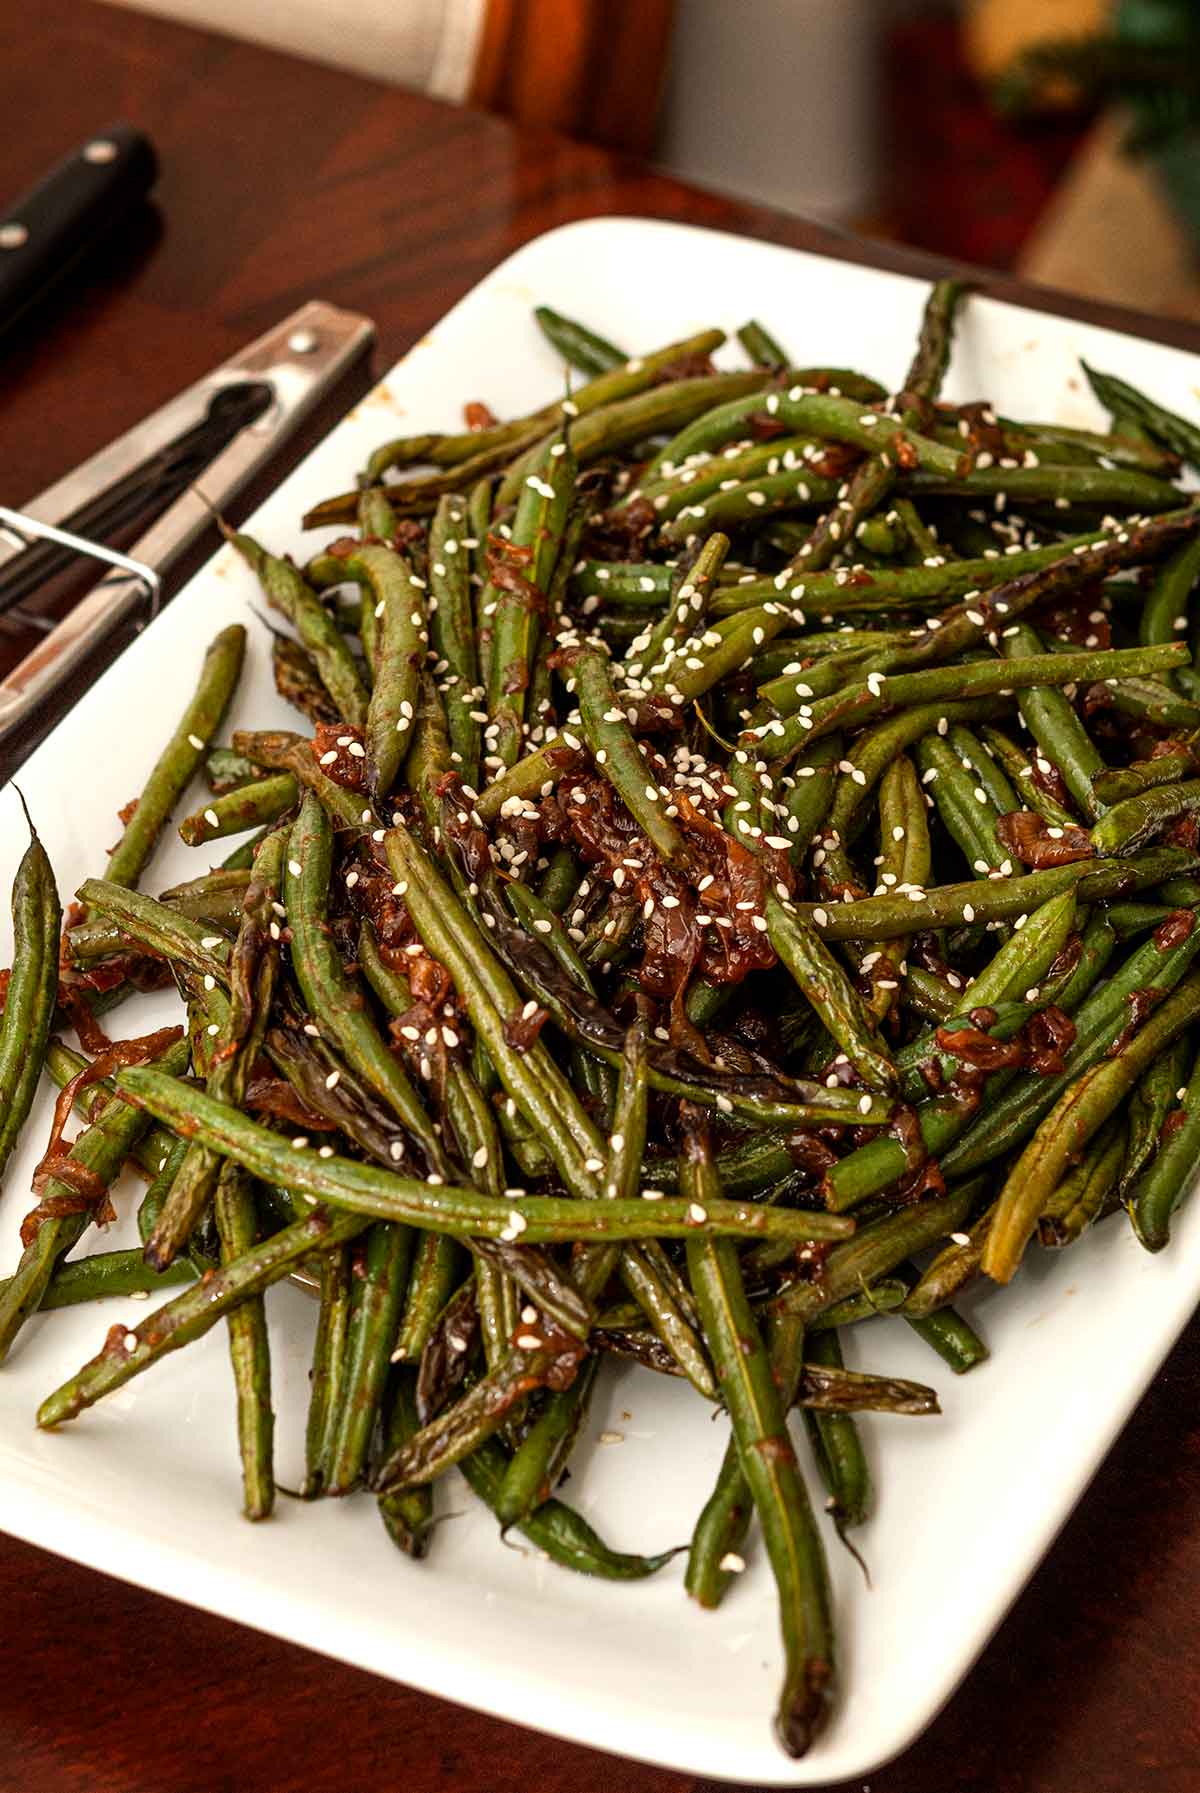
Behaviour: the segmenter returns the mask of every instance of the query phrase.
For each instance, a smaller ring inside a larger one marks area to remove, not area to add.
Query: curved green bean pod
[[[731,1435],[712,1492],[697,1520],[692,1534],[684,1583],[687,1593],[703,1607],[713,1610],[718,1606],[744,1563],[740,1551],[748,1533],[754,1510],[754,1502],[741,1466],[741,1459],[736,1439]]]
[[[571,1570],[609,1580],[638,1580],[654,1574],[677,1553],[670,1550],[651,1557],[613,1551],[581,1516],[564,1503],[550,1498],[522,1521],[519,1528],[539,1550],[556,1563]],[[505,1472],[506,1460],[502,1447],[494,1441],[486,1441],[460,1463],[460,1469],[474,1492],[489,1506],[493,1505]]]
[[[1008,1282],[1017,1270],[1028,1239],[1066,1167],[1122,1103],[1153,1060],[1200,1015],[1200,975],[1193,973],[1171,992],[1118,1055],[1094,1065],[1069,1086],[1026,1147],[1000,1193],[982,1259],[982,1270],[995,1281]]]
[[[302,644],[314,661],[321,681],[345,721],[359,728],[366,722],[369,696],[344,636],[295,566],[289,561],[269,553],[244,532],[230,532],[226,535],[258,578],[269,603],[284,614],[296,629]]]

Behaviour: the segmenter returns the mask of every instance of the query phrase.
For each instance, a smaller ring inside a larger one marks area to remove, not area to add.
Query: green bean
[[[1106,1211],[1115,1193],[1126,1151],[1127,1133],[1124,1121],[1115,1116],[1104,1125],[1091,1141],[1080,1162],[1070,1167],[1051,1194],[1037,1223],[1037,1239],[1043,1247],[1058,1248],[1071,1244]]]
[[[1200,779],[1181,783],[1153,787],[1139,794],[1125,798],[1106,811],[1092,830],[1092,840],[1097,854],[1125,855],[1133,852],[1160,833],[1176,818],[1193,815],[1200,807]]]
[[[677,1554],[673,1549],[651,1557],[614,1552],[573,1509],[555,1499],[547,1500],[519,1526],[535,1547],[561,1566],[581,1573],[612,1580],[639,1580],[655,1573]],[[488,1440],[462,1461],[460,1468],[472,1489],[488,1506],[494,1505],[507,1463],[501,1445]]]
[[[364,726],[370,699],[346,641],[320,601],[291,562],[271,554],[245,533],[229,533],[227,537],[256,575],[269,602],[286,616],[299,633],[301,644],[312,657],[321,680],[343,719],[355,727]]]
[[[1054,503],[1065,497],[1071,506],[1101,505],[1128,513],[1162,513],[1172,509],[1184,494],[1168,481],[1137,469],[1046,463],[1034,467],[973,469],[964,475],[946,477],[922,470],[911,476],[908,484],[915,497],[1002,498],[1017,509],[1029,504]]]
[[[30,822],[30,840],[16,871],[11,900],[14,941],[12,968],[4,998],[3,1018],[0,1022],[0,1173],[8,1161],[29,1113],[40,1079],[57,996],[61,906],[50,861]]]
[[[0,1362],[6,1357],[24,1321],[37,1310],[59,1262],[79,1240],[93,1220],[93,1206],[85,1204],[77,1210],[43,1216],[0,1296]],[[146,1118],[114,1095],[98,1109],[93,1120],[70,1148],[69,1159],[107,1187],[115,1177],[133,1144],[146,1127]],[[168,1073],[179,1074],[187,1066],[187,1044],[180,1040],[165,1048],[160,1061]],[[41,1192],[43,1201],[79,1199],[68,1183],[52,1175]]]
[[[814,1318],[807,1329],[812,1336],[886,1314],[903,1305],[907,1297],[907,1285],[897,1278],[876,1278],[868,1288],[855,1295],[847,1296]]]
[[[426,581],[416,573],[408,557],[395,548],[378,542],[364,542],[346,556],[346,568],[366,586],[364,606],[372,611],[374,682],[364,713],[351,716],[343,709],[343,716],[364,728],[366,787],[372,803],[389,795],[409,745],[418,695],[420,675],[429,638],[425,598]]]
[[[899,1314],[911,1330],[935,1351],[956,1375],[963,1375],[987,1360],[989,1353],[987,1347],[971,1325],[951,1307],[944,1305],[931,1314],[920,1315],[904,1310]],[[911,1270],[911,1281],[914,1287],[920,1279],[917,1271]]]
[[[325,1491],[333,1496],[350,1492],[362,1475],[391,1359],[412,1256],[412,1234],[405,1228],[378,1221],[367,1233],[362,1277],[354,1280],[346,1342],[346,1365],[338,1412],[326,1460]]]
[[[170,907],[124,887],[102,880],[85,880],[75,895],[88,911],[97,910],[114,921],[123,933],[156,955],[181,964],[201,976],[211,976],[217,981],[225,981],[230,951],[229,942]]]
[[[511,1459],[492,1505],[502,1527],[520,1526],[549,1499],[587,1415],[599,1361],[595,1355],[585,1361],[569,1389],[550,1393],[543,1409]]]
[[[720,404],[722,400],[762,390],[766,376],[760,372],[735,372],[685,378],[637,392],[580,415],[571,424],[571,445],[581,467],[605,454],[641,442],[667,429],[678,428]],[[501,509],[517,500],[522,487],[554,437],[547,434],[510,464],[496,495],[496,508]],[[580,408],[581,392],[566,402]]]
[[[628,357],[611,343],[577,321],[543,305],[535,308],[534,315],[536,322],[551,345],[569,365],[590,376],[597,376],[626,364]]]
[[[1128,1121],[1128,1140],[1117,1183],[1117,1196],[1123,1201],[1140,1173],[1158,1148],[1164,1122],[1177,1097],[1177,1092],[1186,1080],[1189,1060],[1189,1049],[1186,1040],[1177,1040],[1146,1072],[1130,1099]]]
[[[502,765],[511,766],[519,756],[527,713],[527,696],[538,637],[538,609],[544,604],[561,547],[579,464],[565,433],[550,440],[521,482],[510,540],[501,546],[498,564],[483,593],[481,615],[492,616],[491,662],[487,684],[488,743]]]
[[[432,1232],[421,1235],[416,1245],[403,1308],[391,1353],[393,1361],[415,1363],[419,1361],[438,1319],[461,1279],[463,1260],[456,1243]]]
[[[440,691],[445,708],[452,758],[468,785],[478,784],[481,729],[478,714],[482,696],[469,578],[470,553],[463,543],[472,532],[466,501],[458,495],[447,495],[440,501],[429,534],[429,625],[435,654],[445,665]]]
[[[1159,568],[1142,611],[1139,627],[1139,638],[1144,644],[1176,641],[1188,627],[1188,604],[1193,588],[1200,577],[1200,537],[1186,542],[1163,562]]]
[[[752,319],[737,330],[737,338],[750,360],[757,366],[773,368],[787,366],[788,358],[776,340],[758,320]]]
[[[313,742],[284,731],[236,731],[235,742],[261,765],[291,772],[301,786],[315,793],[336,828],[357,833],[371,824],[372,813],[369,808],[364,810],[362,798],[326,776],[313,754]]]
[[[1185,939],[1161,944],[1154,938],[1136,950],[1075,1014],[1075,1039],[1065,1058],[1066,1070],[1057,1074],[1023,1073],[994,1100],[986,1103],[967,1136],[956,1141],[942,1156],[943,1169],[953,1176],[973,1171],[1017,1146],[1071,1088],[1073,1080],[1097,1064],[1138,1020],[1148,999],[1161,1001],[1184,978],[1200,948],[1199,928]]]
[[[978,697],[1073,683],[1098,678],[1129,679],[1143,672],[1168,671],[1187,657],[1182,643],[1162,647],[1033,655],[1026,659],[975,662],[892,675],[876,672],[830,696],[816,701],[807,715],[803,712],[784,723],[768,723],[750,732],[752,738],[767,744],[774,759],[785,760],[802,744],[834,729],[875,721],[898,707],[921,705],[942,698]]]
[[[1021,702],[1021,718],[1034,739],[1042,757],[1061,774],[1068,791],[1085,816],[1094,821],[1103,811],[1094,789],[1094,779],[1104,770],[1104,762],[1064,693],[1048,688],[1057,681],[1048,681],[1045,687],[1025,689]],[[1004,633],[1003,649],[1008,658],[1039,662],[1045,658],[1041,639],[1030,626],[1018,623]],[[1103,661],[1108,664],[1108,654],[1102,655]]]
[[[227,1323],[238,1405],[238,1436],[243,1468],[244,1513],[249,1520],[268,1518],[274,1506],[273,1440],[274,1418],[271,1403],[270,1353],[262,1294],[252,1296],[228,1313]],[[246,1174],[227,1161],[221,1168],[213,1198],[223,1264],[229,1264],[255,1247],[257,1220],[252,1189]]]
[[[730,545],[727,536],[717,530],[705,540],[689,566],[685,559],[683,576],[672,590],[665,612],[656,624],[637,637],[626,655],[624,670],[630,676],[644,673],[654,677],[666,672],[673,661],[685,651],[685,644],[701,625],[711,602],[719,575]]]
[[[1034,774],[1033,757],[1001,730],[993,726],[985,726],[980,732],[983,741],[995,756],[995,760],[1011,780],[1024,806],[1042,815],[1047,824],[1058,826],[1076,825],[1078,819],[1071,810],[1062,805],[1038,783]]]
[[[197,1271],[190,1262],[177,1263],[161,1274],[146,1267],[141,1251],[134,1249],[103,1252],[59,1265],[43,1295],[38,1311],[47,1312],[92,1301],[121,1297],[149,1295],[196,1280]],[[0,1283],[0,1292],[7,1285]]]
[[[314,726],[336,723],[340,720],[338,710],[321,681],[315,660],[299,643],[284,634],[272,632],[271,660],[276,690],[280,697],[306,717]]]
[[[888,767],[880,783],[879,812],[880,826],[879,887],[925,887],[932,869],[930,838],[922,789],[911,760],[903,753]],[[900,989],[899,970],[906,962],[910,941],[902,938],[886,951],[868,954],[860,961],[872,989],[868,1009],[875,1021],[885,1020],[898,1000]]]
[[[278,925],[272,936],[273,908],[279,889],[286,831],[280,828],[260,848],[252,880],[245,893],[243,916],[228,972],[230,999],[221,1018],[206,1023],[206,1032],[217,1029],[217,1047],[206,1075],[207,1091],[218,1100],[240,1104],[263,1043],[279,960]],[[221,1167],[216,1155],[197,1145],[190,1146],[145,1245],[146,1261],[158,1270],[164,1268],[183,1247],[216,1191]],[[247,1191],[235,1183],[226,1185],[226,1227],[234,1256],[249,1243],[254,1201]],[[265,1331],[248,1320],[236,1330],[235,1361],[259,1361],[266,1356]],[[253,1407],[248,1391],[252,1378],[247,1370],[245,1408]],[[215,988],[208,993],[215,1004],[218,994]]]
[[[961,292],[959,284],[949,280],[937,282],[927,298],[918,344],[899,403],[896,438],[888,438],[879,451],[860,464],[840,493],[838,503],[821,518],[793,554],[785,571],[803,575],[827,567],[841,548],[853,538],[861,540],[861,531],[895,484],[898,459],[896,440],[919,426],[943,378],[948,361],[954,316]]]
[[[332,829],[323,811],[311,791],[306,796],[289,838],[284,869],[284,901],[292,934],[292,964],[309,1011],[333,1035],[352,1069],[361,1076],[418,1141],[432,1169],[444,1175],[447,1168],[433,1125],[397,1059],[390,1053],[363,1006],[361,994],[342,966],[324,923],[332,859]]]
[[[662,526],[659,537],[664,544],[680,545],[696,534],[699,523],[706,532],[711,529],[732,530],[741,525],[828,503],[838,492],[838,480],[814,474],[803,466],[764,474],[726,489],[726,481],[706,493],[689,497]]]
[[[211,738],[218,731],[239,679],[245,649],[246,631],[235,623],[219,633],[207,649],[196,690],[145,784],[120,840],[109,856],[105,878],[111,883],[135,887],[170,812],[207,755]]]
[[[845,1237],[854,1224],[838,1216],[724,1202],[700,1220],[683,1199],[612,1201],[529,1196],[498,1201],[468,1189],[419,1181],[352,1160],[295,1147],[275,1133],[170,1076],[142,1068],[119,1073],[118,1088],[176,1130],[239,1162],[255,1175],[368,1218],[389,1219],[440,1230],[459,1238],[519,1239],[525,1245],[599,1239],[678,1238],[700,1236],[812,1240]]]
[[[862,898],[851,905],[794,904],[795,916],[818,927],[825,942],[853,939],[877,940],[902,937],[916,929],[941,928],[965,923],[1009,920],[1031,911],[1051,896],[1074,887],[1079,903],[1088,904],[1155,885],[1184,870],[1188,857],[1184,849],[1150,848],[1125,859],[1099,859],[1080,861],[1019,877],[938,886],[909,901],[890,896]]]
[[[204,808],[186,817],[179,825],[179,836],[190,846],[202,845],[209,841],[273,823],[292,809],[299,800],[298,785],[293,775],[285,772],[240,786],[223,796],[214,797]]]
[[[404,1490],[396,1494],[377,1496],[377,1509],[390,1538],[404,1553],[418,1560],[426,1555],[430,1546],[434,1525],[432,1490],[426,1487]],[[412,1371],[403,1368],[395,1374],[385,1435],[385,1447],[389,1453],[401,1447],[418,1429],[415,1405],[415,1383]]]
[[[773,894],[768,897],[765,911],[770,942],[796,983],[867,1087],[890,1091],[896,1088],[896,1071],[890,1055],[875,1031],[873,1020],[857,992],[815,928],[796,920]]]
[[[804,1422],[821,1477],[829,1495],[826,1504],[840,1540],[863,1562],[845,1537],[846,1531],[863,1523],[869,1517],[875,1496],[867,1459],[854,1417],[848,1413],[829,1413],[804,1409]],[[806,1334],[804,1350],[806,1363],[841,1369],[842,1355],[836,1330]]]
[[[617,701],[605,657],[593,648],[570,649],[565,664],[568,691],[575,692],[580,709],[582,731],[586,744],[612,786],[661,857],[669,863],[679,860],[685,848],[682,833],[664,813],[663,798],[624,713]]]
[[[351,1305],[351,1253],[345,1241],[319,1253],[316,1259],[320,1302],[310,1373],[310,1392],[306,1428],[305,1458],[306,1466],[301,1491],[303,1498],[314,1498],[323,1492],[331,1439],[341,1407],[341,1393],[347,1369],[346,1341]]]
[[[940,821],[975,873],[983,877],[1007,864],[1008,872],[1014,871],[1011,859],[995,828],[1000,815],[973,768],[968,768],[948,739],[931,733],[917,743],[916,754],[924,788],[931,794]]]
[[[1151,438],[1164,444],[1175,454],[1194,466],[1200,466],[1200,431],[1191,423],[1157,403],[1123,380],[1094,368],[1081,358],[1080,364],[1096,398],[1111,412],[1115,424],[1131,423],[1148,432]]]
[[[699,1516],[693,1530],[684,1584],[687,1592],[702,1607],[714,1610],[745,1563],[740,1553],[748,1532],[754,1509],[754,1503],[742,1469],[739,1450],[735,1438],[731,1435],[713,1490]]]
[[[1173,784],[1200,770],[1200,759],[1189,747],[1121,768],[1107,768],[1097,775],[1094,785],[1097,798],[1106,805],[1114,805],[1129,797],[1136,796],[1161,785]]]
[[[1008,1282],[1018,1267],[1029,1236],[1068,1163],[1124,1101],[1154,1058],[1200,1015],[1200,976],[1192,974],[1170,993],[1117,1056],[1095,1064],[1067,1088],[1026,1147],[1000,1193],[982,1259],[982,1270],[995,1281]]]
[[[1157,1253],[1168,1243],[1171,1218],[1185,1196],[1193,1177],[1200,1144],[1200,1059],[1198,1055],[1185,1090],[1180,1097],[1180,1124],[1161,1134],[1158,1152],[1143,1170],[1126,1198],[1136,1237],[1147,1250]]]
[[[1154,679],[1130,679],[1121,682],[1105,693],[1104,702],[1119,713],[1157,728],[1194,733],[1200,730],[1200,702],[1194,701],[1194,697],[1180,697],[1172,694],[1165,683]],[[1200,686],[1194,684],[1192,669],[1185,665],[1175,670],[1174,678],[1180,686],[1200,697]]]
[[[970,1210],[971,1193],[958,1190],[941,1197],[924,1199],[861,1228],[857,1236],[828,1254],[821,1283],[794,1283],[775,1299],[774,1310],[807,1323],[817,1314],[880,1276],[886,1275],[914,1252],[936,1244],[960,1226]]]
[[[826,392],[806,391],[797,383],[785,391],[772,391],[756,406],[742,397],[699,418],[698,424],[676,436],[650,463],[650,474],[668,464],[679,465],[697,451],[722,446],[757,407],[790,432],[845,443],[887,459],[911,455],[919,466],[951,477],[960,471],[961,455],[875,411],[864,412],[861,400]]]
[[[330,1247],[355,1235],[366,1224],[361,1216],[348,1213],[332,1217],[320,1206],[222,1267],[163,1306],[129,1332],[113,1329],[100,1353],[50,1395],[38,1409],[37,1424],[48,1429],[73,1418],[171,1352],[195,1341],[237,1306],[288,1274],[294,1265],[315,1249]]]
[[[775,1727],[782,1746],[793,1758],[804,1755],[827,1722],[834,1692],[834,1643],[828,1577],[818,1532],[786,1427],[786,1404],[781,1401],[768,1353],[743,1288],[736,1250],[717,1242],[688,1241],[688,1267],[744,1475],[757,1512],[778,1590],[786,1664]],[[696,1205],[712,1205],[720,1190],[705,1141],[693,1131],[685,1147],[683,1186]]]
[[[839,735],[830,735],[815,743],[793,767],[795,783],[786,791],[784,802],[787,813],[785,830],[793,839],[791,854],[793,864],[798,870],[826,820],[833,797],[838,766],[845,753],[843,738]]]

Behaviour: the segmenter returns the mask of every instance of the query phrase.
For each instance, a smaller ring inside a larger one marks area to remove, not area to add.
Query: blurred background
[[[630,151],[704,185],[1093,296],[1181,317],[1200,318],[1200,2],[1194,0],[720,0],[129,0],[150,10],[201,24]]]

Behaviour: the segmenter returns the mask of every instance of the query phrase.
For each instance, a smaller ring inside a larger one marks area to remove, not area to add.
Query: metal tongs
[[[310,302],[16,511],[0,505],[0,617],[47,630],[43,639],[0,683],[0,769],[9,774],[56,718],[56,706],[73,674],[96,659],[124,623],[149,621],[158,611],[164,577],[220,509],[253,477],[374,339],[371,321],[321,302]],[[51,624],[28,604],[80,554],[109,569],[60,622]],[[155,518],[125,553],[108,544],[150,517]],[[203,476],[203,496],[194,485]]]

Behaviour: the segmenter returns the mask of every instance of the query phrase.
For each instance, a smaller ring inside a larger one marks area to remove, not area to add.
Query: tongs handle
[[[266,412],[235,437],[203,473],[203,497],[188,489],[129,549],[124,563],[100,581],[0,684],[0,770],[6,778],[51,724],[54,698],[78,669],[94,655],[116,628],[148,599],[150,582],[142,573],[128,570],[128,563],[139,563],[161,577],[212,520],[211,506],[222,508],[255,474],[372,341],[375,332],[369,319],[312,301],[173,402],[173,407],[194,402],[199,414],[218,388],[235,380],[262,380],[271,385],[275,397]]]
[[[0,334],[16,323],[91,252],[101,246],[122,217],[133,206],[145,198],[159,172],[153,147],[145,136],[129,124],[115,124],[99,132],[57,164],[37,184],[0,212]]]

